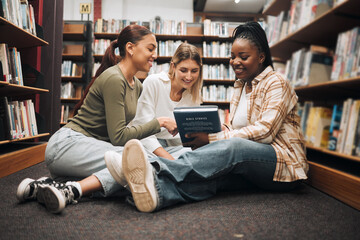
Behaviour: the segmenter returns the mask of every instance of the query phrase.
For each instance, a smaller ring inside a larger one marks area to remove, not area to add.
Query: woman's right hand
[[[177,126],[175,120],[171,118],[165,117],[160,117],[156,119],[159,121],[160,127],[165,127],[172,136],[175,136],[178,132]]]

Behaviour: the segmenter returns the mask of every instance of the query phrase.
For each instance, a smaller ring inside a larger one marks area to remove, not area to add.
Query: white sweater
[[[171,83],[167,73],[163,72],[157,74],[153,74],[149,76],[144,80],[142,93],[138,101],[136,115],[131,124],[134,125],[139,125],[148,122],[153,119],[159,117],[169,117],[174,119],[173,111],[175,107],[194,106],[200,106],[192,101],[192,97],[188,89],[183,92],[181,100],[179,102],[175,102],[170,99]],[[141,141],[144,147],[151,152],[155,151],[158,148],[162,146],[157,139],[166,139],[169,146],[173,146],[182,145],[179,134],[173,137],[165,128],[161,128],[161,132],[143,139]]]

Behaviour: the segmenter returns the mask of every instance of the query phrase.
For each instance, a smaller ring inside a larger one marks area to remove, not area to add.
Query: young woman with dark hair
[[[101,64],[76,110],[76,114],[70,122],[55,133],[48,142],[45,154],[45,161],[52,178],[45,177],[35,180],[28,178],[23,180],[19,185],[17,191],[17,198],[21,201],[37,199],[39,203],[44,203],[49,211],[56,213],[62,211],[67,204],[74,203],[82,196],[97,192],[99,192],[104,196],[109,196],[124,188],[114,180],[105,165],[104,156],[105,152],[111,150],[121,153],[125,143],[131,139],[141,139],[159,132],[161,127],[166,128],[172,135],[177,133],[176,124],[173,119],[166,117],[155,118],[141,125],[128,127],[128,124],[135,116],[138,99],[142,91],[142,84],[135,76],[136,72],[141,71],[148,72],[157,56],[156,51],[157,45],[155,35],[143,26],[131,25],[122,30],[116,39],[107,50]],[[114,49],[119,47],[120,57],[115,56]]]
[[[107,164],[107,168],[121,170],[129,186],[137,209],[143,212],[151,212],[178,203],[185,203],[207,199],[222,190],[239,190],[252,187],[273,191],[288,191],[298,186],[301,181],[307,178],[308,164],[306,159],[304,139],[301,130],[297,113],[297,97],[289,82],[273,69],[270,51],[264,30],[257,22],[250,22],[235,28],[233,35],[230,63],[236,74],[235,89],[230,108],[230,124],[224,127],[222,132],[210,134],[204,133],[192,133],[187,136],[196,138],[187,144],[195,150],[181,155],[176,161],[170,161],[164,158],[155,157],[147,160],[147,156],[140,141],[133,139],[125,145],[122,158]]]

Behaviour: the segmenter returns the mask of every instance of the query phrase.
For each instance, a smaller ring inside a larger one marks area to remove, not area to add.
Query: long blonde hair
[[[175,76],[175,72],[174,70],[176,66],[176,65],[185,60],[190,59],[195,61],[199,66],[199,77],[191,88],[190,92],[192,96],[192,100],[196,103],[201,103],[201,97],[200,90],[202,86],[203,82],[202,70],[203,66],[202,65],[202,61],[198,48],[191,44],[186,43],[182,43],[177,49],[171,60],[171,63],[173,63],[173,67],[170,67],[168,74],[170,79],[173,80]]]

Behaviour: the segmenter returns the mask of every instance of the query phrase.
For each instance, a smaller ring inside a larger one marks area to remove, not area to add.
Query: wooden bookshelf
[[[46,93],[50,91],[46,89],[24,86],[17,85],[15,84],[11,84],[4,82],[0,82],[0,96],[8,96],[29,95],[33,94]]]
[[[229,36],[226,37],[200,34],[202,32],[201,28],[197,29],[195,34],[179,35],[155,34],[157,41],[178,40],[185,41],[196,46],[200,48],[200,52],[202,55],[202,49],[201,49],[203,42],[210,42],[214,41],[225,42],[231,42],[232,38]],[[230,57],[202,57],[203,64],[213,65],[218,64],[222,64],[229,65]],[[234,84],[234,80],[226,79],[228,80],[216,79],[204,79],[204,85],[208,85],[212,84],[219,85],[224,85],[229,86]],[[113,40],[118,37],[118,33],[94,33],[94,39],[106,39]],[[205,101],[203,104],[210,104],[219,106],[221,108],[229,108],[229,102],[222,102],[218,101],[210,102]],[[157,56],[156,62],[160,64],[167,63],[171,62],[171,56]],[[93,55],[95,62],[101,62],[104,55],[98,54]],[[143,77],[139,80],[143,81]]]
[[[45,160],[44,159],[45,155],[46,142],[38,142],[39,138],[43,138],[51,134],[46,132],[34,136],[15,139],[6,139],[0,141],[0,177],[6,176],[10,174]],[[39,47],[49,45],[48,42],[22,29],[0,16],[0,42],[8,44],[9,47],[16,47],[21,53],[21,60],[22,64],[28,64],[38,71],[40,71],[41,61],[41,51]],[[43,95],[50,91],[47,89],[29,86],[23,86],[2,82],[0,82],[0,96],[4,96],[13,99],[34,99],[35,111],[39,114],[40,109],[39,108],[40,94]],[[41,5],[35,8],[36,21],[42,17],[42,1],[33,1]],[[38,124],[38,129],[41,128]]]
[[[309,163],[308,183],[320,190],[346,203],[355,208],[360,210],[360,157],[343,154],[326,149],[307,145],[307,156]],[[301,28],[287,36],[270,47],[272,55],[284,61],[290,58],[292,53],[303,47],[307,47],[313,44],[327,47],[331,49],[335,49],[338,33],[349,30],[356,26],[360,26],[360,1],[356,0],[348,0],[329,10]],[[336,102],[340,102],[350,97],[356,99],[360,99],[360,77],[346,79],[342,79],[306,86],[296,87],[295,90],[301,102],[309,100],[321,104],[327,105]],[[271,7],[279,6],[285,1],[279,0],[274,0],[264,12],[264,13],[276,15],[279,11],[272,10]]]
[[[236,80],[222,79],[203,79],[203,83],[206,84],[216,84],[229,85],[233,85],[235,81]]]
[[[275,16],[279,15],[281,11],[287,10],[289,9],[291,4],[291,0],[273,0],[263,11],[263,15],[270,15]]]
[[[295,88],[296,92],[299,97],[299,101],[304,102],[302,101],[312,100],[319,101],[328,99],[330,95],[332,100],[335,100],[349,98],[360,98],[360,77],[355,77],[357,78],[353,78],[331,81],[305,86],[297,87]]]
[[[69,81],[74,82],[81,82],[83,81],[83,77],[81,76],[62,76],[61,79],[63,82]]]
[[[303,47],[308,46],[311,44],[324,46],[332,48],[336,44],[338,33],[348,30],[360,24],[360,20],[357,16],[360,14],[356,12],[360,7],[360,1],[354,0],[348,0],[326,12],[308,24],[287,36],[278,42],[269,47],[273,57],[277,57],[281,59],[289,59],[294,51],[298,50]]]
[[[0,152],[0,178],[6,176],[33,165],[44,161],[45,157],[45,151],[47,143],[43,142],[22,143],[18,142],[17,143],[13,142],[11,145],[7,144],[0,145],[0,150],[2,145],[6,149]]]
[[[25,141],[38,138],[48,136],[51,134],[47,133],[42,133],[44,134],[39,134],[34,136],[28,137],[18,138],[20,139],[4,140],[0,141],[0,145],[8,143],[12,143],[17,142]]]
[[[88,83],[91,81],[93,57],[92,52],[92,40],[93,42],[92,21],[77,21],[64,21],[63,26],[64,29],[63,34],[64,47],[62,55],[62,60],[70,60],[80,66],[81,66],[81,76],[61,76],[61,82],[65,84],[71,82],[75,88],[81,86],[83,90],[87,87]],[[77,98],[60,98],[61,105],[69,106],[70,111],[72,111],[74,107],[81,99],[76,97]],[[61,122],[62,120],[61,118],[59,124],[61,128],[65,123]],[[102,56],[98,57],[94,56],[95,59],[100,59],[101,61]],[[60,113],[60,118],[62,116]]]
[[[8,21],[2,17],[0,17],[0,32],[2,33],[0,36],[0,42],[3,43],[7,43],[9,47],[26,48],[34,47],[39,46],[45,46],[49,43],[40,38],[18,27],[12,23]]]
[[[226,101],[205,101],[201,104],[206,105],[216,105],[225,106],[229,106],[230,104],[230,102]]]

